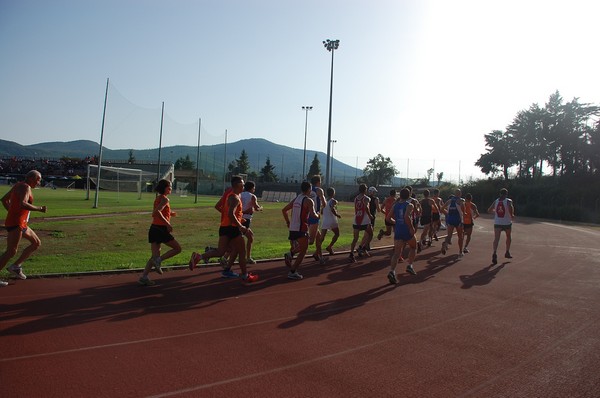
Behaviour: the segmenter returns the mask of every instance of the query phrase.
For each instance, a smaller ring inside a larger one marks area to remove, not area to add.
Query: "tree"
[[[178,159],[175,163],[175,169],[178,170],[194,170],[195,163],[190,159],[189,155],[185,155],[187,156],[184,158],[182,157]]]
[[[537,178],[542,176],[543,165],[551,166],[553,176],[588,174],[595,174],[598,155],[596,132],[588,123],[600,114],[600,106],[579,103],[577,98],[564,104],[561,94],[557,91],[551,95],[543,108],[534,103],[527,109],[519,112],[504,132],[497,130],[485,135],[487,153],[481,155],[476,164],[486,174],[502,172],[505,179],[508,179],[508,169],[513,166],[518,166],[517,176],[521,178]]]
[[[303,176],[303,180],[310,180],[309,176],[311,177],[315,175],[321,175],[320,163],[318,159],[317,155],[315,152],[313,160],[309,168],[308,174],[307,176]]]
[[[479,159],[476,161],[475,165],[479,167],[484,174],[496,174],[500,171],[504,176],[505,180],[508,180],[508,169],[514,164],[513,157],[510,147],[511,140],[507,133],[500,130],[494,130],[493,132],[484,136],[485,137],[487,153],[481,155]],[[438,172],[438,184],[441,179]]]
[[[136,161],[133,151],[133,149],[130,149],[129,151],[129,155],[128,164],[132,164],[135,163],[135,159]]]
[[[244,148],[241,153],[239,158],[236,161],[237,169],[236,173],[239,174],[247,174],[249,173],[250,165],[248,155],[245,150]]]
[[[270,157],[267,156],[266,162],[264,167],[261,169],[260,174],[263,183],[264,182],[276,182],[278,181],[278,177],[274,172],[275,166],[271,165]]]
[[[431,168],[427,170],[427,185],[429,185],[430,180],[431,182],[432,174],[433,176],[435,170],[432,168]]]
[[[389,157],[385,158],[380,153],[377,156],[369,160],[363,172],[364,173],[362,179],[367,185],[378,186],[381,184],[386,184],[391,182],[393,177],[397,174],[397,170]]]
[[[248,175],[250,166],[248,160],[248,156],[244,148],[241,153],[239,158],[234,160],[229,163],[228,167],[229,175],[235,175],[244,174]]]
[[[438,187],[440,185],[443,178],[443,174],[445,173],[442,172],[440,172],[436,174],[437,179],[437,183]]]

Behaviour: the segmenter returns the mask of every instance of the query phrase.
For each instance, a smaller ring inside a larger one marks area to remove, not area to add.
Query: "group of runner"
[[[479,212],[472,200],[472,194],[467,194],[463,199],[461,190],[457,189],[451,197],[445,202],[440,198],[438,189],[434,189],[432,197],[429,189],[423,190],[423,199],[419,201],[410,186],[403,188],[397,198],[397,190],[391,190],[389,195],[380,206],[376,187],[367,188],[366,184],[359,184],[358,194],[354,199],[353,239],[350,246],[349,261],[356,262],[355,253],[360,257],[369,255],[377,212],[385,214],[385,230],[381,229],[376,238],[381,239],[394,233],[394,246],[391,258],[388,279],[392,284],[397,284],[396,268],[399,261],[403,260],[402,256],[405,248],[409,248],[406,269],[409,274],[416,275],[413,265],[416,255],[426,245],[431,246],[433,240],[438,240],[437,234],[441,226],[441,214],[445,216],[447,234],[442,244],[441,253],[445,256],[455,230],[457,235],[459,258],[468,253],[475,219],[479,216]],[[302,182],[301,193],[281,210],[289,228],[290,251],[284,254],[284,261],[289,268],[288,279],[303,279],[298,270],[310,244],[315,243],[315,252],[312,256],[322,264],[326,263],[322,253],[322,244],[326,233],[330,229],[335,233],[331,242],[326,248],[330,255],[334,253],[332,247],[339,236],[339,227],[337,221],[340,216],[336,208],[335,191],[332,187],[328,189],[328,200],[324,198],[320,177],[315,175],[310,182]],[[511,227],[514,216],[514,207],[506,189],[501,189],[499,198],[488,208],[488,212],[494,214],[494,226],[495,236],[493,246],[492,263],[497,264],[497,249],[502,230],[506,235],[506,248],[505,257],[510,259]],[[423,229],[418,241],[416,232],[419,223]],[[323,214],[323,223],[318,231],[319,214]],[[364,235],[357,247],[361,231]],[[292,214],[291,221],[288,215],[289,210]]]
[[[406,272],[416,275],[413,265],[416,255],[426,245],[431,245],[441,227],[441,214],[445,215],[447,233],[440,252],[445,255],[455,229],[458,240],[459,258],[467,253],[475,220],[480,214],[469,193],[463,200],[460,188],[444,203],[439,196],[439,190],[424,190],[422,200],[418,201],[410,186],[403,188],[397,197],[397,191],[392,189],[381,205],[375,188],[360,183],[354,202],[353,237],[350,248],[349,261],[356,262],[355,253],[360,257],[369,255],[377,213],[385,214],[385,229],[380,229],[377,239],[394,234],[394,244],[388,276],[389,283],[397,284],[396,268],[403,255],[404,249],[408,247]],[[258,281],[258,275],[247,270],[247,263],[255,263],[251,256],[253,233],[250,227],[253,212],[263,210],[258,202],[253,181],[245,182],[241,176],[232,176],[230,186],[214,207],[221,214],[218,247],[207,246],[203,254],[193,252],[188,266],[192,271],[200,261],[208,262],[210,258],[221,257],[222,277],[239,278],[246,283]],[[290,250],[284,254],[284,262],[289,269],[287,278],[300,281],[303,277],[298,271],[310,244],[315,244],[314,259],[325,265],[322,246],[329,229],[334,234],[325,249],[330,256],[334,254],[333,247],[340,234],[338,220],[341,216],[337,209],[334,188],[327,188],[327,199],[321,185],[321,177],[317,175],[301,184],[301,193],[282,208],[282,214],[289,231]],[[17,278],[26,279],[21,265],[42,244],[35,233],[27,224],[30,211],[46,212],[46,206],[34,206],[32,190],[41,182],[41,174],[33,169],[27,174],[24,182],[17,183],[1,200],[8,213],[4,224],[8,232],[7,249],[0,258],[0,271],[16,255],[21,237],[31,243],[7,270]],[[147,276],[153,270],[162,275],[162,262],[180,253],[182,248],[172,234],[171,217],[177,216],[171,209],[168,196],[172,190],[171,181],[161,179],[157,185],[148,240],[151,246],[151,255],[137,283],[147,286],[155,283]],[[511,227],[514,216],[514,207],[506,189],[502,189],[500,195],[487,210],[494,215],[494,237],[492,263],[497,264],[497,250],[502,230],[506,235],[506,258],[510,258]],[[419,222],[424,227],[418,241],[416,233]],[[231,271],[237,259],[241,273]],[[170,248],[161,254],[162,244]],[[0,286],[7,286],[6,282],[0,280]],[[363,235],[357,247],[361,231]]]

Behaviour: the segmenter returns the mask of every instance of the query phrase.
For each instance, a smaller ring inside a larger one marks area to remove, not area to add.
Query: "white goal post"
[[[139,169],[122,168],[120,167],[102,166],[100,172],[100,180],[98,183],[98,165],[89,164],[87,171],[86,199],[89,199],[89,195],[91,183],[98,185],[101,190],[114,191],[118,193],[123,192],[137,192],[139,199],[141,199],[142,189],[146,187],[146,182],[155,180],[157,174]]]

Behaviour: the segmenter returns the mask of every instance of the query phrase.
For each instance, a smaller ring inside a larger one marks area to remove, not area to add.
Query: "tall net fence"
[[[116,86],[110,83],[107,103],[103,145],[108,148],[123,149],[129,148],[142,149],[151,149],[161,147],[166,148],[162,155],[162,161],[173,161],[177,159],[169,159],[170,153],[169,147],[181,145],[196,146],[200,137],[200,145],[209,145],[222,144],[225,139],[225,132],[208,132],[202,125],[199,132],[199,119],[187,123],[183,123],[177,120],[169,114],[169,103],[164,103],[164,115],[160,102],[156,107],[148,108],[140,106],[132,102],[120,92]],[[161,114],[162,118],[162,143],[161,140]]]
[[[97,187],[101,190],[120,192],[137,192],[140,198],[147,184],[152,184],[156,179],[156,173],[151,172],[138,169],[132,169],[106,166],[102,166],[100,170],[100,178],[98,179],[98,165],[88,165],[88,174],[87,195],[89,199],[89,191],[92,186]]]

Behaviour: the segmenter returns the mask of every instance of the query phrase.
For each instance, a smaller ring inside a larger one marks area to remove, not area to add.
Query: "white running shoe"
[[[23,273],[22,268],[23,267],[19,267],[13,264],[14,265],[12,265],[8,267],[8,271],[14,276],[22,280],[28,279],[27,278],[27,276]]]
[[[2,281],[0,281],[0,287],[3,287],[8,286],[8,282]]]
[[[390,283],[391,284],[397,284],[398,282],[395,272],[391,271],[390,271],[387,276]]]
[[[288,279],[299,280],[303,279],[303,276],[296,271],[292,272],[293,271],[290,271],[287,276]]]

